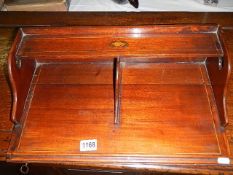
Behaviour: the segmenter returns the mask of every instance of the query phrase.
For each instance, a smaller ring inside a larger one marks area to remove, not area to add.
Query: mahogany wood
[[[233,12],[224,13],[214,12],[142,12],[144,13],[132,12],[128,13],[128,12],[82,12],[0,12],[0,26],[5,27],[10,27],[33,26],[95,26],[113,26],[126,25],[124,26],[133,25],[131,26],[140,25],[157,25],[164,24],[162,25],[171,24],[209,24],[217,24],[221,26],[228,27],[233,27],[233,19],[232,21]]]
[[[14,105],[12,118],[17,124],[14,130],[11,144],[8,154],[8,160],[18,162],[61,163],[66,164],[107,166],[114,163],[116,167],[125,166],[138,166],[143,163],[147,166],[152,166],[156,163],[161,164],[191,164],[189,163],[216,165],[218,156],[229,156],[229,149],[224,130],[220,127],[226,125],[227,115],[221,113],[224,106],[217,105],[212,88],[215,78],[209,78],[208,72],[215,72],[206,68],[206,62],[225,56],[217,33],[219,27],[211,25],[183,25],[167,26],[99,27],[50,28],[29,28],[21,29],[9,55],[9,70],[14,96]],[[98,150],[94,152],[79,152],[79,141],[87,139],[98,139]],[[228,72],[222,75],[225,85],[229,76]],[[221,103],[225,96],[221,95]],[[115,65],[114,58],[118,58]],[[21,61],[21,65],[15,63]]]
[[[180,62],[188,60],[187,59],[195,61],[199,60],[203,57],[217,57],[224,56],[217,36],[217,27],[213,26],[181,25],[179,26],[164,26],[158,27],[154,26],[140,27],[140,26],[131,28],[127,27],[89,27],[67,28],[53,28],[27,29],[21,30],[16,41],[18,43],[22,40],[24,40],[16,54],[16,61],[24,59],[27,60],[32,60],[30,64],[32,64],[28,81],[30,83],[35,67],[33,61],[36,54],[36,61],[42,62],[67,60],[65,61],[97,61],[108,61],[110,57],[111,59],[118,55],[123,56],[122,61],[151,62],[159,61],[163,62],[170,61],[176,61]],[[17,94],[14,85],[13,76],[12,78],[14,94],[14,105],[12,118],[14,122],[19,122],[18,116],[22,116],[14,111],[18,110],[22,112],[23,108],[21,106],[16,110],[17,100],[16,101]],[[25,97],[19,99],[25,101],[27,93],[29,89],[29,83],[25,83],[24,92],[19,94]],[[9,64],[10,75],[11,73],[11,61]],[[222,120],[226,119],[224,113],[223,115]],[[65,40],[65,37],[69,37],[69,40]],[[20,39],[20,35],[25,36]],[[25,103],[17,102],[21,105]],[[113,43],[118,43],[117,45],[113,45]],[[16,66],[12,66],[17,70]],[[34,35],[39,36],[35,38]],[[17,81],[20,79],[16,77]]]
[[[227,90],[227,86],[229,81],[231,70],[231,63],[229,63],[230,61],[227,51],[226,50],[224,58],[220,57],[215,59],[207,58],[207,68],[209,76],[212,86],[216,102],[219,112],[219,117],[221,118],[221,122],[222,126],[226,126],[228,123],[228,118],[224,116],[227,116],[226,101],[225,97],[226,97]]]
[[[21,143],[17,151],[36,150],[49,152],[52,151],[57,151],[74,153],[79,150],[73,144],[84,138],[90,138],[94,136],[98,137],[98,141],[103,143],[103,146],[99,145],[97,153],[104,153],[109,152],[124,153],[126,150],[128,154],[146,153],[152,153],[151,146],[156,154],[169,154],[169,149],[173,154],[170,144],[177,151],[185,151],[185,148],[176,146],[179,142],[185,142],[187,151],[197,152],[198,153],[204,151],[218,153],[218,148],[212,124],[212,116],[209,112],[208,101],[209,100],[205,91],[205,84],[208,86],[207,78],[202,78],[202,73],[200,69],[204,69],[187,64],[177,68],[173,65],[173,70],[177,70],[181,73],[185,70],[195,69],[199,72],[195,76],[200,79],[200,84],[198,84],[181,81],[180,85],[176,85],[173,76],[171,83],[166,79],[166,75],[171,76],[167,67],[172,65],[151,64],[153,65],[138,65],[126,71],[134,75],[131,70],[139,69],[142,73],[144,68],[150,66],[150,73],[156,70],[155,77],[160,77],[161,72],[165,71],[164,76],[165,85],[159,83],[155,84],[147,80],[148,85],[140,84],[130,84],[123,78],[122,104],[121,117],[125,127],[115,131],[113,121],[113,94],[112,85],[84,84],[80,82],[77,84],[71,81],[67,84],[61,83],[57,84],[51,81],[45,84],[39,79],[50,77],[51,67],[43,74],[47,77],[39,77],[34,93],[26,123],[24,127],[24,133],[21,137]],[[208,139],[206,150],[204,148],[203,141],[198,137],[192,138],[192,135],[198,135],[201,129]],[[134,147],[134,137],[141,137],[141,146]],[[191,104],[188,102],[190,95],[194,93],[200,94]],[[175,131],[179,137],[172,141],[169,136]],[[186,109],[182,112],[176,109],[177,104]],[[61,73],[56,75],[62,79],[67,78],[60,71],[56,71]],[[127,133],[134,131],[133,138],[127,138]],[[70,68],[75,67],[78,76],[79,68],[71,63]],[[164,133],[157,133],[155,139],[152,133],[157,130]],[[67,140],[58,145],[58,138]],[[193,148],[188,148],[186,139],[190,140],[190,145]],[[53,129],[60,128],[62,132],[54,132]],[[160,144],[160,134],[163,136],[163,142]],[[200,119],[202,113],[204,113],[206,118]],[[51,125],[46,122],[49,117],[51,122]],[[72,131],[68,126],[71,123],[73,127]],[[190,127],[176,131],[185,126],[185,125]],[[210,149],[209,144],[217,146]],[[92,128],[92,131],[86,131],[86,128]],[[52,134],[51,140],[46,136]],[[54,64],[55,69],[60,67]],[[180,99],[176,102],[171,99]],[[196,143],[194,148],[191,143]],[[166,101],[170,99],[171,104]],[[101,70],[95,70],[103,72],[102,67]],[[161,102],[156,101],[161,98]],[[191,125],[195,121],[196,125]],[[126,146],[124,142],[128,140]],[[199,85],[204,84],[203,88]],[[81,66],[85,68],[86,64]],[[135,127],[131,127],[132,123]],[[55,141],[53,145],[53,138]]]
[[[12,48],[9,53],[9,57],[10,57],[8,64],[10,65],[8,68],[10,75],[11,84],[13,93],[13,102],[11,118],[16,125],[19,121],[23,113],[24,107],[29,90],[31,81],[34,73],[35,67],[35,60],[24,60],[22,61],[16,54],[19,48],[18,48],[23,37],[22,35],[23,33],[19,31],[13,44],[17,47],[12,47]],[[10,73],[14,72],[14,74]]]
[[[233,87],[233,80],[231,75],[227,88],[228,88],[228,91],[225,98],[226,98],[227,107],[227,111],[229,119],[229,125],[225,128],[227,129],[226,132],[228,139],[228,140],[230,144],[231,152],[231,156],[233,153],[233,149],[232,145],[233,141],[233,110],[232,105],[233,99],[233,95],[232,91]],[[222,29],[221,36],[224,41],[225,47],[225,48],[227,51],[228,57],[229,57],[231,62],[232,62],[233,56],[233,37],[232,39],[233,34],[233,30],[227,29],[223,30]],[[232,76],[232,71],[231,74]]]
[[[118,58],[120,57],[116,58],[114,63],[115,65],[114,64],[115,71],[114,69],[115,74],[114,81],[115,85],[114,83],[114,123],[118,125],[120,124],[120,117],[121,113],[120,115],[121,107],[121,92],[122,76],[122,72],[120,58]]]
[[[160,58],[168,58],[181,57],[187,59],[187,57],[196,59],[208,56],[214,57],[223,55],[222,50],[219,46],[220,44],[216,36],[217,28],[216,26],[181,25],[175,27],[171,25],[166,27],[166,25],[161,27],[151,26],[144,28],[142,26],[128,27],[87,27],[67,28],[63,34],[63,28],[45,28],[33,29],[27,28],[22,31],[25,36],[25,43],[22,44],[21,48],[17,54],[20,57],[32,58],[36,53],[37,60],[59,60],[66,59],[73,60],[94,61],[98,58],[102,58],[102,61],[106,60],[106,52],[108,53],[108,57],[112,58],[122,54],[124,58],[129,57],[134,57],[133,61],[135,61],[135,57],[140,57],[138,61],[142,61],[141,57],[146,57],[147,59]],[[117,42],[126,42],[126,46],[122,47],[112,45]],[[42,37],[32,37],[39,34]],[[201,42],[203,47],[199,47]],[[47,35],[47,38],[42,36]],[[64,38],[69,37],[69,40]]]
[[[115,13],[111,15],[93,14],[96,17],[97,15],[99,19],[95,21],[96,18],[91,18],[86,13],[78,17],[80,18],[74,17],[81,14],[76,13],[70,14],[57,14],[55,13],[51,14],[45,13],[41,14],[37,14],[37,17],[35,18],[34,13],[14,13],[10,14],[5,12],[6,18],[1,18],[0,23],[6,26],[25,25],[85,25],[92,25],[100,23],[106,25],[117,24],[123,23],[127,25],[140,24],[152,24],[161,23],[165,24],[186,23],[199,23],[201,22],[206,23],[210,22],[210,19],[216,23],[225,26],[231,26],[232,18],[231,14],[227,13],[199,13],[180,13],[179,18],[176,13],[171,13],[168,15],[158,13],[150,15],[149,13],[131,14],[120,14]],[[181,166],[182,165],[173,166],[169,165],[165,166],[160,165],[156,166],[153,166],[156,171],[169,172],[208,174],[230,173],[232,170],[232,166],[212,166],[202,165],[200,166],[192,164],[191,165]],[[0,79],[1,83],[1,89],[0,93],[1,97],[1,113],[0,117],[5,123],[1,122],[1,128],[6,128],[7,132],[11,126],[8,120],[10,101],[9,89],[6,83],[5,78],[6,69],[0,71],[2,79]],[[232,123],[232,93],[232,77],[229,82],[229,86],[227,96],[227,105],[229,120],[229,124],[226,129],[227,134],[229,143],[232,151],[232,140],[233,136]],[[222,39],[224,39],[229,56],[230,59],[232,59],[233,44],[232,39],[233,37],[231,28],[223,29]],[[1,36],[6,36],[4,31],[8,31],[7,27],[6,29],[1,30]],[[3,63],[5,63],[3,54],[1,52],[1,59]],[[106,168],[114,168],[115,164],[104,167]],[[12,38],[6,38],[5,41],[8,42]],[[44,168],[42,168],[40,172],[44,173]],[[125,166],[120,167],[121,168],[130,168]],[[109,18],[109,20],[102,20],[105,18]],[[0,156],[4,156],[1,152]],[[89,166],[93,168],[93,164]],[[95,166],[99,167],[102,165],[97,165]],[[0,15],[4,15],[2,12]],[[2,47],[3,42],[1,42]]]

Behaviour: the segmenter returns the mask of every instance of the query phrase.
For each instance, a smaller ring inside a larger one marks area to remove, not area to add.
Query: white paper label
[[[93,140],[81,140],[80,143],[80,151],[96,151],[97,149],[97,140],[95,139],[91,139]]]
[[[217,160],[219,165],[220,164],[225,164],[229,165],[230,163],[230,159],[226,157],[219,157]]]

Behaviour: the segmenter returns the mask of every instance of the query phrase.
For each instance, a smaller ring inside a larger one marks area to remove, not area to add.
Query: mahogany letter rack
[[[225,100],[230,71],[230,64],[227,52],[222,41],[219,27],[215,25],[159,25],[157,26],[97,26],[21,28],[18,33],[9,55],[9,72],[14,99],[11,118],[15,125],[12,139],[8,153],[8,161],[15,162],[57,163],[77,165],[97,165],[102,166],[113,165],[117,167],[131,166],[136,167],[150,167],[154,165],[165,164],[217,164],[218,157],[228,157],[229,151],[224,129],[228,122]],[[89,140],[95,140],[95,148],[91,150],[81,150],[80,143]]]

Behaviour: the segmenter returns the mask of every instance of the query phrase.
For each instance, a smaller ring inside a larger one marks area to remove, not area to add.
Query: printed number
[[[95,146],[95,142],[83,142],[82,144],[83,148],[94,148]]]
[[[93,151],[97,150],[97,140],[95,139],[91,140],[81,140],[80,143],[80,151]]]

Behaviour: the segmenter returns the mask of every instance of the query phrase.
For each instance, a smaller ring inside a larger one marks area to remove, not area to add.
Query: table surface
[[[205,5],[203,0],[168,0],[164,1],[152,0],[139,0],[139,8],[135,8],[128,3],[126,4],[118,4],[113,2],[115,1],[111,0],[104,0],[106,1],[100,0],[71,0],[69,8],[69,11],[125,11],[130,12],[134,11],[138,12],[147,11],[181,11],[202,12],[232,12],[233,10],[233,1],[225,0],[219,0],[219,4]]]

